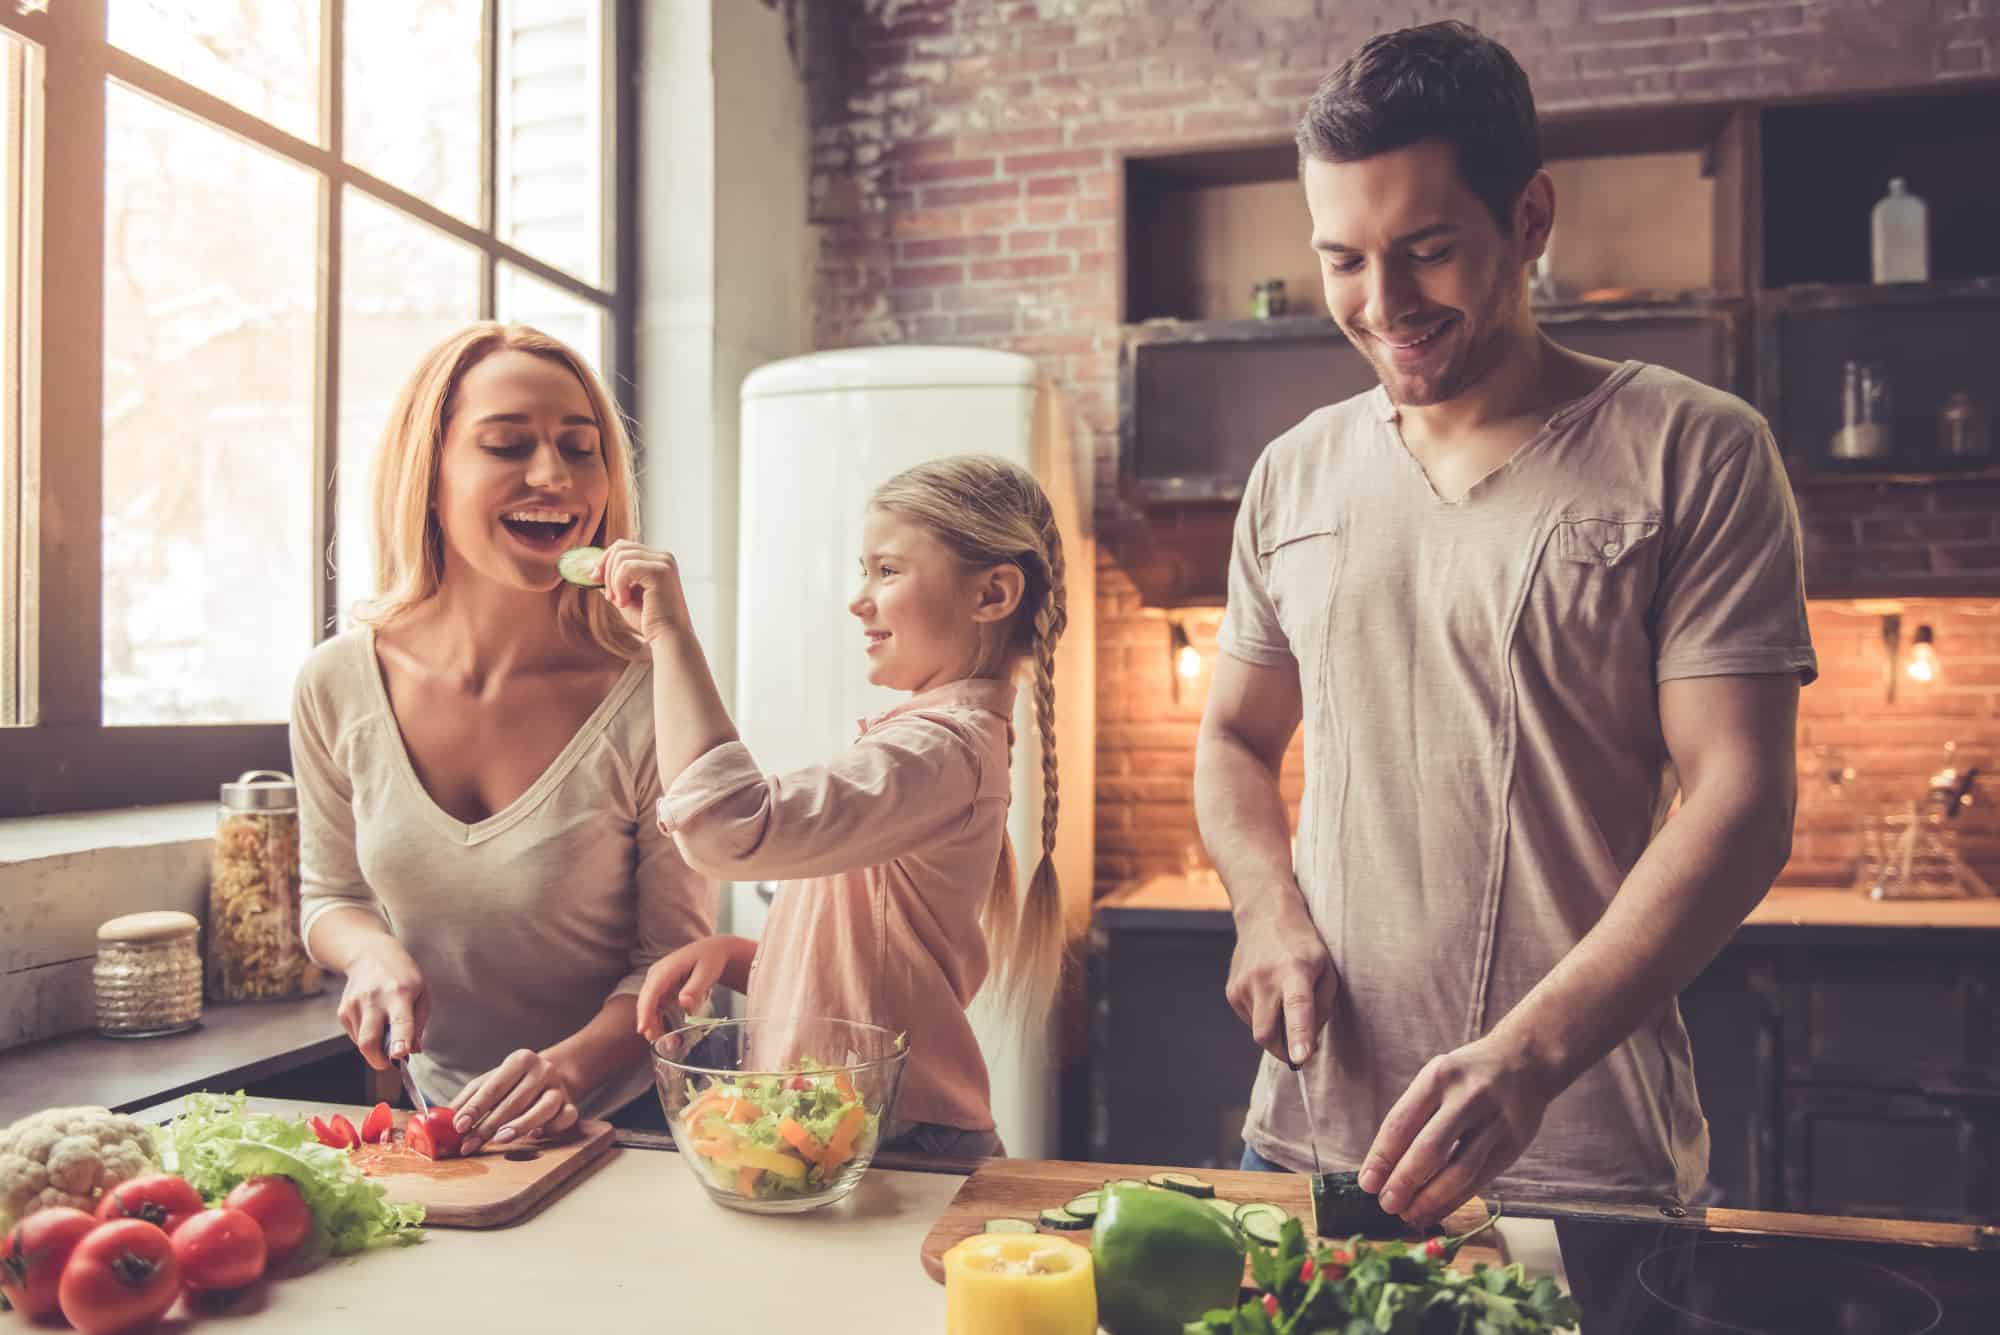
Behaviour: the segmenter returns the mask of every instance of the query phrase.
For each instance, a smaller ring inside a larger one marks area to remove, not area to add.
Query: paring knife
[[[427,1119],[430,1112],[428,1104],[409,1071],[406,1058],[396,1062],[405,1090],[409,1095],[418,1115]]]

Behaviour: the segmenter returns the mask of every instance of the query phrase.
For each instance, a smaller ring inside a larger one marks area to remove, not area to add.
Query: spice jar
[[[221,809],[213,848],[209,905],[208,997],[216,1001],[261,1000],[293,997],[319,991],[321,973],[306,957],[300,934],[300,862],[296,787],[289,775],[275,771],[252,771],[221,787]]]
[[[1955,458],[1982,458],[1991,453],[1991,442],[1986,415],[1980,404],[1967,391],[1959,391],[1950,395],[1941,408],[1939,416],[1939,447],[1945,455]]]
[[[172,910],[126,914],[103,923],[98,930],[93,976],[98,1032],[111,1037],[149,1037],[182,1032],[197,1026],[202,1012],[202,967],[198,947],[199,924],[193,915]]]

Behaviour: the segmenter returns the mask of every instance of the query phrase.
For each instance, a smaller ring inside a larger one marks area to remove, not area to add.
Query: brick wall
[[[977,343],[1031,354],[1068,388],[1097,453],[1100,534],[1097,841],[1099,885],[1180,866],[1194,827],[1188,791],[1201,682],[1172,698],[1165,622],[1143,612],[1124,563],[1141,544],[1140,521],[1115,499],[1116,151],[1255,137],[1284,138],[1314,83],[1365,37],[1388,26],[1456,15],[1482,24],[1522,60],[1545,110],[1903,86],[2000,74],[2000,0],[1485,0],[1468,6],[1409,0],[854,0],[846,50],[814,62],[841,86],[815,89],[813,207],[823,227],[813,298],[817,346],[919,341]],[[1860,573],[1879,553],[1895,573],[1960,576],[2000,571],[1990,495],[1965,505],[1961,496],[1882,488],[1808,498],[1811,550],[1832,569]],[[1890,791],[1931,764],[1940,721],[1994,718],[1992,697],[1955,674],[1920,701],[1907,697],[1886,714],[1853,682],[1808,691],[1807,738],[1856,730],[1861,783]],[[1867,673],[1866,636],[1822,608],[1829,684]],[[1809,805],[1799,867],[1838,860],[1818,805]],[[1971,614],[1940,609],[1955,628],[1983,626]],[[1845,720],[1847,705],[1864,709],[1864,723]],[[1914,525],[1936,506],[1941,524]],[[1212,623],[1189,628],[1212,644]]]

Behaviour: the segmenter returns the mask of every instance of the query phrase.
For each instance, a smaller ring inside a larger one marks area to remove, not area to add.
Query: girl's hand
[[[683,1015],[695,1013],[746,944],[754,951],[754,943],[736,937],[712,936],[687,944],[655,962],[648,971],[637,1000],[638,1030],[649,1042],[656,1041],[667,1031],[661,1013],[664,1005],[675,1005]]]
[[[668,553],[621,538],[608,547],[600,568],[604,595],[647,644],[667,633],[691,631],[691,621],[675,557]]]
[[[543,1054],[526,1048],[511,1053],[499,1066],[469,1082],[456,1100],[454,1123],[463,1137],[462,1152],[470,1155],[485,1143],[507,1144],[566,1131],[580,1119],[574,1093],[560,1068]]]
[[[429,1001],[426,984],[413,958],[395,938],[384,933],[350,961],[337,1014],[341,1025],[369,1065],[378,1070],[387,1069],[390,1063],[422,1050],[422,1036],[427,1025]]]

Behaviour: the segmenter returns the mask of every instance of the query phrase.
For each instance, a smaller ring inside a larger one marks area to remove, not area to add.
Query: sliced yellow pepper
[[[1097,1329],[1097,1309],[1091,1252],[1069,1240],[1038,1234],[979,1234],[963,1240],[944,1253],[947,1335],[1094,1335]]]

